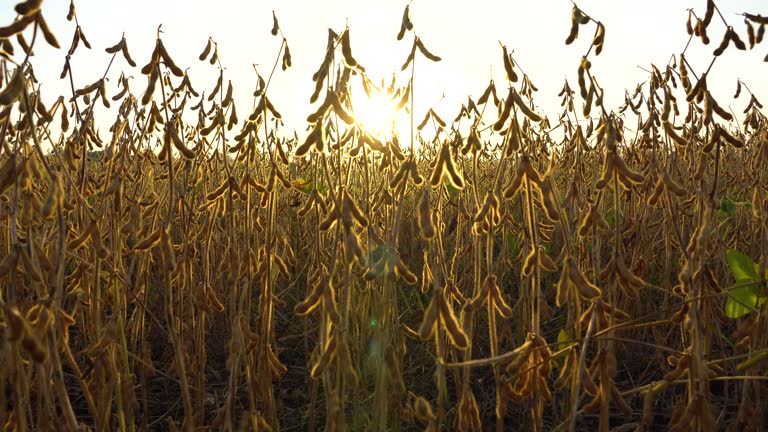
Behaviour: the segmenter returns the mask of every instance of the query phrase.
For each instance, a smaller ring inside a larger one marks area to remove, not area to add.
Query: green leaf
[[[728,250],[726,254],[728,264],[738,287],[729,291],[725,307],[726,315],[730,318],[734,319],[742,317],[754,311],[766,301],[766,293],[760,286],[759,265],[746,255],[736,250]]]
[[[313,181],[310,180],[300,179],[292,181],[292,186],[304,194],[309,195],[314,187]]]
[[[728,317],[732,319],[736,319],[747,315],[755,310],[767,300],[764,294],[760,296],[758,301],[758,281],[756,281],[749,285],[740,286],[729,291],[725,307],[725,312]]]
[[[735,215],[736,210],[736,204],[729,196],[725,196],[721,198],[719,211],[729,216]]]
[[[519,251],[516,238],[511,232],[506,234],[506,241],[508,253],[511,257],[516,257],[519,252]]]
[[[323,195],[327,194],[328,190],[328,189],[324,184],[316,182],[314,182],[313,185],[315,189],[317,189],[320,194]]]
[[[558,351],[562,350],[571,346],[575,345],[575,342],[570,341],[570,339],[565,329],[561,329],[559,333],[558,332],[557,343]],[[563,367],[565,363],[567,356],[561,356],[559,357],[553,358],[553,366],[558,369]]]
[[[451,195],[456,195],[460,193],[461,191],[462,190],[453,185],[450,181],[446,180],[444,184],[446,188]]]
[[[564,328],[559,331],[557,339],[558,345],[558,351],[562,350],[571,346],[575,344],[575,342],[571,341],[570,338]]]
[[[308,195],[313,191],[311,190],[317,189],[321,194],[325,194],[328,190],[322,183],[317,183],[316,181],[307,179],[300,178],[291,182],[293,187],[303,193]]]
[[[736,370],[740,372],[747,370],[768,359],[768,350],[764,350],[753,353],[751,357],[736,366]]]
[[[726,254],[728,264],[737,282],[742,281],[746,282],[759,280],[759,266],[748,256],[736,250],[728,250]]]

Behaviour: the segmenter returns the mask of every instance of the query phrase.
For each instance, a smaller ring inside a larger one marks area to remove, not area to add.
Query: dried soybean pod
[[[629,269],[624,261],[622,256],[616,256],[615,260],[616,268],[618,272],[620,277],[629,284],[637,288],[641,288],[645,286],[645,282],[637,276]]]
[[[537,257],[540,266],[544,270],[548,272],[555,272],[557,269],[556,265],[552,259],[542,250],[538,250]]]
[[[14,73],[11,79],[6,86],[0,93],[0,106],[6,106],[10,105],[18,99],[24,89],[25,81],[21,68],[17,68]]]
[[[617,154],[614,154],[614,165],[616,170],[620,177],[623,177],[630,181],[633,184],[639,184],[644,181],[644,177],[641,173],[631,170],[626,164],[623,158]]]
[[[410,5],[406,5],[403,15],[401,23],[401,27],[397,36],[397,40],[402,40],[405,34],[405,32],[413,29],[413,25],[410,18],[410,13],[409,9]]]
[[[173,124],[168,124],[166,127],[166,133],[170,138],[174,145],[185,158],[190,160],[195,158],[195,154],[192,150],[185,146],[180,137],[176,128]]]
[[[225,94],[225,96],[222,102],[222,107],[227,107],[232,101],[233,88],[231,80],[229,80],[228,83],[227,90]]]
[[[595,86],[590,84],[589,88],[585,102],[583,112],[584,118],[588,118],[590,114],[592,105],[593,103],[593,99],[595,92]]]
[[[513,100],[528,118],[535,122],[541,122],[541,117],[532,111],[524,102],[518,93],[515,91],[513,94]]]
[[[703,153],[709,153],[713,150],[715,145],[719,142],[721,131],[720,127],[715,127],[710,135],[710,139],[708,141],[702,149]]]
[[[647,202],[649,206],[654,207],[656,206],[658,202],[661,197],[664,190],[664,180],[660,175],[651,193],[648,198]]]
[[[572,22],[570,31],[565,43],[569,45],[574,42],[578,35],[579,23],[579,19],[578,17],[579,11],[575,4],[572,10]]]
[[[347,193],[344,194],[343,210],[344,216],[355,220],[359,225],[363,227],[367,227],[369,223],[368,219],[363,213],[352,197]]]
[[[404,71],[410,64],[414,59],[416,50],[416,41],[413,42],[412,48],[406,60],[402,66],[401,67],[401,71]]]
[[[338,208],[334,205],[317,227],[322,231],[328,231],[336,222],[340,215]]]
[[[475,216],[473,222],[478,223],[487,218],[488,215],[491,210],[494,203],[494,199],[492,191],[487,191],[484,201],[482,206]]]
[[[80,26],[76,26],[76,32],[86,48],[91,49],[91,45],[82,29]]]
[[[520,163],[508,185],[504,188],[503,197],[506,199],[511,199],[519,192],[522,187],[523,181],[525,177],[525,167],[523,163]]]
[[[163,231],[162,227],[157,229],[136,244],[133,249],[139,251],[147,250],[155,246],[160,242]]]
[[[93,231],[93,227],[95,226],[95,221],[92,221],[88,227],[78,236],[67,244],[67,249],[77,249],[81,247],[91,236]]]
[[[612,152],[608,152],[605,157],[601,178],[597,181],[595,185],[596,189],[601,190],[605,188],[613,177],[615,169],[615,164],[614,157]]]
[[[299,303],[294,307],[294,311],[297,315],[302,316],[309,314],[319,306],[321,302],[327,281],[324,279],[311,284],[310,291],[303,301]]]
[[[108,97],[106,93],[105,82],[103,79],[99,81],[98,92],[98,94],[106,108],[110,108],[109,98]]]
[[[214,201],[220,197],[226,190],[228,188],[229,184],[228,180],[226,180],[222,182],[220,186],[219,186],[207,195],[206,198],[209,201]]]
[[[435,228],[432,222],[430,204],[430,187],[424,187],[419,201],[417,210],[418,216],[417,220],[421,235],[424,239],[429,240],[435,236]]]
[[[40,29],[43,33],[44,38],[48,44],[57,49],[61,48],[55,36],[50,29],[42,14],[38,12],[36,21]]]
[[[106,259],[108,255],[108,251],[103,247],[101,236],[101,232],[94,220],[92,225],[91,232],[92,247],[98,256],[102,259]]]
[[[591,68],[591,64],[585,55],[581,60],[580,65],[578,69],[578,83],[580,90],[580,94],[582,98],[586,99],[588,93],[586,86],[586,71]]]
[[[431,116],[431,108],[426,114],[422,121],[421,122],[417,127],[417,130],[420,131],[425,127]]]
[[[746,50],[746,46],[732,27],[729,27],[727,33],[731,40],[733,42],[737,49],[742,50]]]
[[[431,114],[434,119],[438,124],[440,127],[444,128],[447,126],[446,125],[445,121],[436,114],[433,109],[430,109]]]
[[[465,350],[468,346],[468,339],[461,327],[452,307],[450,306],[442,293],[436,293],[437,297],[437,305],[441,324],[442,324],[452,343],[460,350]]]
[[[152,99],[156,84],[159,78],[159,74],[156,67],[152,67],[148,80],[148,84],[144,94],[141,101],[142,105],[147,105]]]
[[[580,294],[587,299],[591,299],[600,296],[601,292],[599,288],[586,279],[586,278],[578,267],[575,262],[571,262],[569,266],[569,279],[574,286],[576,286]]]
[[[551,183],[552,179],[548,179],[540,184],[542,205],[545,211],[546,216],[552,221],[556,222],[560,220],[560,214],[556,202],[556,197],[552,189]]]
[[[508,95],[504,103],[505,104],[504,109],[500,111],[499,116],[496,122],[493,126],[493,130],[498,132],[502,130],[507,119],[509,118],[512,106],[515,102],[513,100],[514,88],[510,87]]]
[[[755,36],[755,32],[753,27],[749,21],[745,19],[745,25],[747,26],[748,40],[750,48],[750,49],[754,48],[756,40]]]
[[[273,9],[272,13],[273,19],[273,26],[271,30],[271,34],[274,36],[276,36],[280,30],[277,18],[275,13]]]
[[[216,82],[215,86],[208,98],[208,101],[212,101],[216,96],[216,95],[220,90],[222,88],[223,82],[223,70],[221,70]],[[259,111],[258,108],[257,111]],[[262,100],[263,102],[263,97]]]
[[[714,0],[707,0],[707,5],[704,17],[702,21],[702,25],[704,29],[705,28],[709,25],[714,14],[715,6]]]
[[[434,163],[434,167],[430,178],[430,182],[431,186],[438,186],[445,174],[446,168],[445,169],[446,162],[445,158],[447,153],[442,150],[436,155],[436,159]],[[447,144],[442,145],[446,146]]]
[[[337,339],[335,333],[331,335],[318,360],[313,366],[309,375],[314,379],[318,378],[327,368],[330,363],[336,356]]]
[[[722,127],[718,126],[720,130],[720,135],[723,139],[734,147],[737,148],[741,148],[744,146],[744,142],[741,140],[735,137],[728,132],[724,129]]]
[[[533,271],[538,260],[537,257],[538,253],[536,249],[531,249],[525,259],[522,269],[522,276],[529,276]]]
[[[469,299],[464,305],[463,310],[469,312],[473,312],[483,306],[489,297],[491,288],[490,282],[490,278],[495,276],[489,276],[483,283],[478,291],[473,298]]]
[[[348,67],[353,68],[357,65],[357,61],[353,57],[351,51],[350,41],[349,28],[347,28],[342,35],[341,42],[342,57],[345,63]]]
[[[436,419],[430,404],[424,397],[420,396],[416,397],[414,402],[413,407],[414,414],[418,420],[424,423],[430,423]]]
[[[72,21],[74,18],[76,13],[75,8],[74,2],[75,1],[71,0],[66,18],[68,21]]]
[[[42,0],[28,0],[17,4],[14,9],[19,15],[26,16],[24,17],[37,13],[41,8]]]
[[[437,302],[437,292],[433,297],[425,311],[424,316],[417,332],[421,339],[425,340],[431,337],[437,324],[439,312],[436,304]]]
[[[493,80],[491,80],[488,86],[478,100],[478,105],[481,105],[486,103],[488,99],[488,97],[492,95],[494,96],[494,100],[496,100],[495,86]]]
[[[60,176],[56,174],[53,179],[51,186],[40,214],[45,218],[51,218],[53,214],[63,203],[63,199],[64,193],[61,184]]]
[[[301,217],[305,216],[307,213],[315,207],[316,201],[318,198],[318,193],[316,188],[313,188],[311,192],[309,197],[304,205],[297,211],[297,215]]]
[[[603,48],[605,36],[605,27],[602,22],[598,22],[598,27],[595,36],[593,40],[593,44],[595,47],[595,54],[596,56],[600,54]]]
[[[722,55],[725,50],[728,46],[731,40],[730,33],[731,32],[726,32],[720,44],[715,50],[713,53],[714,56],[718,56]]]
[[[408,285],[413,285],[418,282],[418,278],[405,264],[398,256],[395,265],[395,274],[402,278]]]
[[[664,129],[667,134],[677,145],[681,146],[685,146],[688,144],[683,137],[677,134],[673,127],[671,123],[664,121],[663,124]]]
[[[282,62],[281,66],[283,71],[287,70],[288,68],[292,66],[292,59],[289,47],[286,40],[284,39],[285,50],[282,58]]]
[[[662,178],[664,183],[667,189],[668,190],[679,197],[683,197],[687,195],[687,191],[670,177],[667,171],[664,171]]]
[[[407,177],[406,175],[408,171],[407,162],[401,164],[398,170],[395,175],[392,179],[389,184],[390,189],[396,189],[401,182],[406,181]]]
[[[5,39],[18,34],[24,30],[30,23],[34,21],[36,15],[27,15],[15,21],[9,25],[4,27],[0,27],[0,38]],[[26,47],[22,46],[25,52],[29,52],[29,48],[27,45]]]
[[[456,168],[456,166],[450,153],[450,148],[447,143],[445,143],[443,149],[445,153],[444,161],[445,161],[444,165],[445,171],[449,174],[450,180],[454,187],[458,189],[464,189],[464,182],[463,178],[459,173]]]
[[[489,298],[493,301],[493,305],[496,311],[503,317],[507,319],[513,317],[514,311],[510,305],[505,301],[502,295],[500,287],[496,283],[496,277],[493,275],[489,277],[488,284]]]
[[[424,45],[420,38],[416,37],[416,45],[420,52],[427,58],[432,61],[437,62],[441,61],[441,57],[435,55],[428,51],[426,47]]]
[[[418,165],[417,167],[415,160],[411,160],[406,162],[410,177],[413,182],[416,186],[420,186],[424,181],[423,177],[419,174],[418,169]]]
[[[211,51],[212,45],[212,41],[210,37],[209,37],[206,45],[203,51],[202,52],[199,56],[199,61],[203,61],[207,58]]]
[[[690,365],[690,354],[683,354],[677,361],[675,368],[671,371],[665,374],[663,379],[667,382],[673,382],[679,378],[689,369]]]
[[[517,74],[514,72],[513,65],[510,55],[508,53],[506,45],[502,45],[503,53],[503,62],[507,76],[508,80],[512,82],[517,82],[518,78]]]

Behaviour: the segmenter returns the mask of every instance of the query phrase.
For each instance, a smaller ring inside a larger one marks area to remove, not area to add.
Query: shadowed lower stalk
[[[540,311],[541,293],[540,280],[541,274],[539,264],[536,262],[530,281],[531,314],[530,331],[535,335],[540,334]],[[526,221],[528,228],[528,233],[532,251],[538,251],[538,246],[536,228],[536,218],[534,210],[533,195],[533,188],[531,185],[531,181],[526,175],[525,184],[525,197]],[[538,385],[538,381],[534,379],[532,392],[533,396],[532,406],[530,411],[532,424],[532,430],[539,431],[543,428],[543,401],[539,392]]]

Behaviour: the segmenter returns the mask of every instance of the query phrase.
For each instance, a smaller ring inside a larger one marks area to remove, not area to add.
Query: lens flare
[[[372,90],[369,97],[361,88],[360,91],[353,93],[351,98],[353,112],[359,126],[369,133],[379,136],[392,134],[399,135],[402,130],[400,126],[406,124],[407,118],[405,111],[396,109],[396,103],[386,91]]]

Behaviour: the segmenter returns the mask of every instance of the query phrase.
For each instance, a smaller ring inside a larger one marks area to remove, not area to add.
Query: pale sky
[[[308,103],[314,86],[311,77],[323,58],[329,26],[340,33],[348,22],[353,54],[374,79],[390,78],[393,71],[400,73],[400,84],[406,84],[407,75],[398,71],[411,47],[413,33],[408,33],[402,42],[396,39],[406,1],[380,0],[277,1],[107,0],[77,0],[78,19],[93,47],[90,51],[81,46],[71,60],[77,89],[100,79],[111,57],[103,49],[117,43],[124,31],[137,68],[131,68],[119,57],[109,75],[108,94],[115,95],[120,71],[134,76],[130,87],[139,98],[147,83],[139,69],[151,55],[157,26],[162,23],[164,44],[181,69],[189,67],[194,89],[211,93],[218,71],[197,58],[210,35],[218,42],[226,79],[232,79],[241,122],[250,113],[255,82],[254,62],[265,77],[269,74],[281,42],[270,34],[274,9],[292,52],[293,67],[284,73],[278,68],[268,93],[276,108],[282,112],[288,127],[303,136],[307,117],[316,108]],[[555,122],[561,110],[558,95],[566,78],[575,90],[577,67],[594,34],[594,25],[582,26],[578,41],[567,47],[564,42],[570,29],[571,2],[566,0],[508,1],[473,0],[467,1],[413,0],[410,11],[415,30],[430,51],[444,59],[437,64],[418,58],[415,86],[417,123],[430,106],[447,121],[455,116],[468,95],[477,99],[493,76],[503,95],[506,85],[499,41],[507,45],[539,90],[535,97],[538,110]],[[632,92],[637,84],[648,77],[638,66],[648,68],[652,62],[663,70],[671,55],[680,53],[689,38],[685,31],[686,9],[692,7],[702,16],[706,1],[647,0],[643,1],[585,0],[577,2],[583,11],[606,25],[606,42],[601,56],[592,59],[592,71],[605,89],[607,106],[616,110],[623,101],[625,88]],[[745,81],[763,103],[768,104],[768,64],[762,61],[768,51],[768,39],[751,51],[738,51],[731,46],[717,61],[708,80],[710,90],[721,105],[741,113],[748,101],[748,95],[733,103],[737,77]],[[68,0],[47,0],[42,10],[63,48],[55,51],[40,40],[33,61],[38,78],[43,82],[43,97],[49,105],[60,94],[69,94],[68,81],[58,79],[75,27],[65,19]],[[740,12],[768,15],[768,3],[764,0],[730,0],[717,2],[724,16],[746,42],[746,32]],[[707,67],[725,29],[717,14],[708,31],[712,40],[708,47],[695,38],[687,56],[698,75]],[[0,23],[8,25],[14,17],[11,1],[0,6]],[[102,108],[95,114],[102,122],[102,139],[114,117]]]

